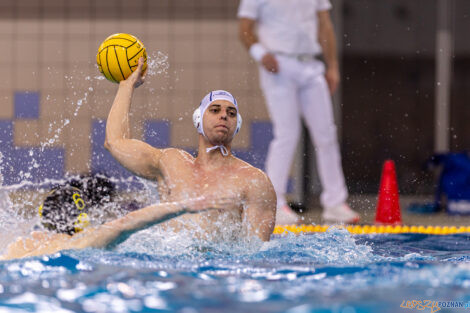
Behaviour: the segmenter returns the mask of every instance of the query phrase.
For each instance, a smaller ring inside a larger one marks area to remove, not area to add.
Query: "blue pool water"
[[[50,256],[0,262],[0,312],[267,312],[336,312],[340,313],[367,312],[438,312],[437,308],[414,309],[401,307],[411,300],[454,301],[448,305],[464,305],[470,301],[470,237],[464,234],[444,236],[413,234],[385,235],[350,235],[346,230],[334,229],[326,233],[301,235],[273,236],[272,241],[264,244],[248,243],[215,244],[195,242],[184,247],[176,246],[169,240],[151,243],[150,229],[111,251],[91,249],[59,253]],[[448,308],[441,305],[439,312],[470,312],[466,307]]]

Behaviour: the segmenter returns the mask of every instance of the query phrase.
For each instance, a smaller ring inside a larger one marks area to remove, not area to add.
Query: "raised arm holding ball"
[[[129,114],[132,96],[136,88],[144,82],[142,75],[144,60],[140,58],[138,68],[125,80],[121,81],[107,121],[105,146],[115,158],[126,168],[137,175],[158,182],[158,191],[162,203],[179,202],[198,197],[209,198],[222,198],[233,199],[232,205],[225,210],[213,210],[190,215],[184,215],[166,222],[172,229],[177,230],[194,226],[194,231],[198,231],[199,236],[212,240],[219,238],[222,232],[226,232],[227,226],[240,225],[237,237],[241,232],[249,236],[256,236],[265,241],[269,241],[275,221],[276,196],[269,178],[260,170],[232,155],[231,150],[232,139],[241,127],[241,117],[236,100],[230,93],[222,90],[212,91],[203,98],[200,105],[194,112],[193,121],[199,133],[198,156],[195,158],[185,151],[174,148],[158,149],[137,139],[132,139],[130,135]]]

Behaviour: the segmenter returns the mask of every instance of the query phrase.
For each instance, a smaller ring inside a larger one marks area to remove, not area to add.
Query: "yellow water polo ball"
[[[110,81],[118,83],[120,81],[128,78],[137,67],[139,58],[143,56],[144,60],[143,73],[145,73],[147,66],[147,55],[146,50],[142,42],[137,38],[129,34],[122,33],[118,33],[112,35],[105,39],[98,49],[97,58],[97,62],[100,72]]]

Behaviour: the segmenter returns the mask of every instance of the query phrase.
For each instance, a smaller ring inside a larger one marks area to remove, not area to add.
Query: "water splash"
[[[5,247],[13,240],[18,236],[29,232],[29,230],[31,227],[30,223],[20,216],[18,214],[10,198],[10,194],[7,186],[3,186],[3,173],[2,175],[4,164],[3,155],[0,151],[0,228],[1,232],[0,239],[0,256],[3,252]]]
[[[70,124],[71,122],[70,118],[72,118],[77,117],[80,110],[85,103],[86,103],[89,96],[94,90],[94,88],[90,86],[76,102],[75,104],[73,100],[67,97],[64,101],[64,105],[66,105],[68,101],[71,101],[71,105],[76,104],[74,109],[71,115],[73,115],[69,118],[62,119],[59,123],[55,121],[49,124],[49,132],[52,132],[52,137],[49,138],[40,143],[42,153],[44,149],[53,145],[59,140],[61,134],[66,126]],[[76,78],[66,75],[65,78],[67,83],[72,90],[74,88],[73,82]],[[87,76],[83,80],[89,81],[91,77]],[[77,92],[74,92],[73,95],[77,97]],[[53,129],[53,125],[57,125],[55,129]]]
[[[181,222],[182,228],[177,230],[171,226],[165,224],[157,225],[151,228],[135,233],[126,241],[122,243],[117,247],[117,251],[125,253],[129,252],[138,253],[143,253],[153,255],[159,254],[175,256],[188,254],[188,251],[197,255],[202,251],[218,251],[222,253],[228,252],[233,253],[237,251],[252,251],[254,245],[260,246],[260,242],[256,240],[246,240],[246,238],[242,233],[242,227],[241,223],[227,223],[227,218],[231,219],[222,213],[216,221],[212,223],[210,232],[202,227],[199,223],[189,219]],[[199,218],[204,219],[204,217]]]
[[[41,140],[39,150],[30,149],[28,154],[29,158],[26,165],[24,164],[25,169],[18,173],[19,183],[3,186],[2,170],[6,166],[11,166],[15,161],[3,157],[0,152],[0,231],[0,247],[5,247],[11,240],[20,235],[27,235],[38,223],[37,208],[51,187],[63,184],[74,176],[69,176],[59,179],[53,179],[49,177],[43,177],[38,181],[33,181],[33,171],[39,169],[44,150],[58,144],[67,127],[71,127],[83,108],[87,106],[90,96],[101,87],[100,83],[106,79],[100,73],[94,76],[87,73],[81,68],[75,65],[64,78],[69,95],[64,99],[62,105],[73,109],[65,113],[65,117],[58,113],[56,119],[50,122],[49,126],[46,130],[47,137]],[[135,186],[136,179],[131,177],[127,178],[115,178],[111,177],[110,180],[117,185],[124,186],[123,194],[132,192],[142,203],[153,203],[159,198],[154,194],[155,186],[140,180],[145,192],[136,193],[131,186]],[[147,76],[165,75],[169,70],[168,56],[160,52],[150,53],[147,72]],[[108,207],[93,211],[96,225],[102,223],[111,217],[119,217],[126,213],[118,203],[128,199],[120,195],[116,199],[117,203],[109,205]],[[49,94],[43,99],[47,101],[55,101],[54,97]],[[48,68],[50,75],[57,75],[53,68]],[[10,201],[10,193],[15,195],[14,202]],[[154,91],[150,86],[146,86],[151,92]]]
[[[165,54],[159,51],[154,52],[150,53],[150,56],[147,61],[147,71],[146,75],[150,76],[163,75],[167,75],[169,70],[170,64],[168,60],[168,55]]]
[[[358,238],[341,229],[333,229],[323,234],[275,236],[272,242],[264,244],[261,249],[243,252],[244,243],[234,243],[235,251],[228,249],[188,249],[180,254],[163,254],[148,250],[149,254],[130,251],[125,252],[91,249],[68,251],[47,256],[4,262],[0,262],[0,308],[4,305],[10,308],[16,306],[30,307],[29,311],[40,312],[43,305],[58,310],[72,307],[82,311],[91,311],[99,307],[118,312],[154,310],[183,311],[186,305],[197,311],[243,312],[248,311],[273,312],[396,312],[403,300],[418,300],[431,299],[439,301],[467,299],[470,282],[470,267],[468,263],[410,262],[394,255],[402,254],[402,250],[413,251],[412,246],[421,246],[421,239],[410,234],[404,235],[391,250],[382,255],[374,255],[371,251],[371,245],[380,244],[382,239],[390,235],[367,236],[369,244],[358,244]],[[448,236],[453,240],[468,247],[467,238],[462,236]],[[437,248],[443,237],[432,236]],[[119,304],[119,309],[111,310],[115,304]],[[342,257],[342,252],[348,256],[345,261]]]
[[[75,104],[75,108],[71,114],[70,118],[63,118],[60,122],[54,121],[49,125],[49,132],[53,134],[50,138],[46,139],[40,144],[43,152],[46,147],[54,145],[59,139],[65,127],[71,123],[71,119],[77,117],[79,112],[85,103],[87,103],[88,97],[93,93],[96,88],[90,86],[76,102],[69,98],[64,99],[64,106],[66,101],[71,101],[71,105]],[[152,52],[147,62],[148,66],[146,76],[154,76],[164,74],[168,74],[169,65],[168,56],[158,50],[157,52]],[[65,80],[69,89],[75,89],[75,83],[79,78],[85,75],[79,72],[75,74],[65,75]],[[88,75],[83,78],[83,80],[93,83],[95,81],[102,81],[106,79],[103,75],[92,76]],[[77,96],[77,92],[75,90],[72,95]],[[50,100],[50,95],[47,95],[46,100]],[[155,89],[148,87],[151,92]],[[95,65],[98,72],[98,69],[96,63]]]
[[[9,211],[12,205],[9,194],[5,188],[3,187],[3,183],[4,181],[2,171],[3,173],[3,155],[0,151],[0,223],[1,225],[5,225],[5,223],[3,223],[3,212],[8,211]]]

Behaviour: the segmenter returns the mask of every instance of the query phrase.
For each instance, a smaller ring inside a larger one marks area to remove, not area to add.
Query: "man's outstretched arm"
[[[132,234],[180,215],[187,213],[196,213],[207,210],[216,209],[226,209],[231,208],[234,199],[230,198],[215,198],[199,197],[201,198],[190,199],[179,202],[170,202],[155,204],[129,213],[122,217],[104,224],[81,234],[74,236],[72,244],[68,249],[77,249],[89,247],[102,248],[113,246],[118,244],[124,241]]]
[[[158,169],[158,164],[162,153],[161,150],[155,148],[142,141],[130,138],[129,112],[133,93],[135,89],[143,83],[142,73],[143,61],[141,57],[138,67],[127,79],[120,82],[118,91],[115,98],[107,120],[106,131],[105,147],[121,165],[138,175],[147,178],[154,178]]]
[[[126,240],[132,234],[180,215],[187,213],[200,211],[203,208],[195,209],[188,207],[183,203],[172,203],[155,204],[129,213],[122,217],[104,224],[98,227],[87,229],[82,233],[73,236],[68,246],[62,249],[80,249],[89,247],[100,248],[104,248],[116,245]]]
[[[74,249],[81,249],[89,247],[101,248],[110,245],[132,233],[186,212],[185,208],[179,204],[172,203],[168,204],[160,204],[149,206],[139,210],[130,213],[125,216],[97,227],[91,227],[86,229],[82,232],[72,236],[65,234],[34,234],[29,238],[20,238],[15,242],[9,245],[4,255],[0,256],[0,260],[4,260],[50,254],[63,250]]]
[[[0,260],[28,257],[54,253],[62,250],[75,249],[81,249],[89,247],[102,248],[115,245],[125,240],[131,234],[185,213],[195,213],[212,209],[226,209],[231,207],[234,200],[230,198],[211,199],[205,198],[197,198],[182,202],[164,203],[152,205],[127,214],[127,215],[94,228],[90,227],[79,233],[72,236],[65,234],[51,234],[44,236],[35,236],[25,239],[21,238],[8,247],[5,255],[0,256]]]

